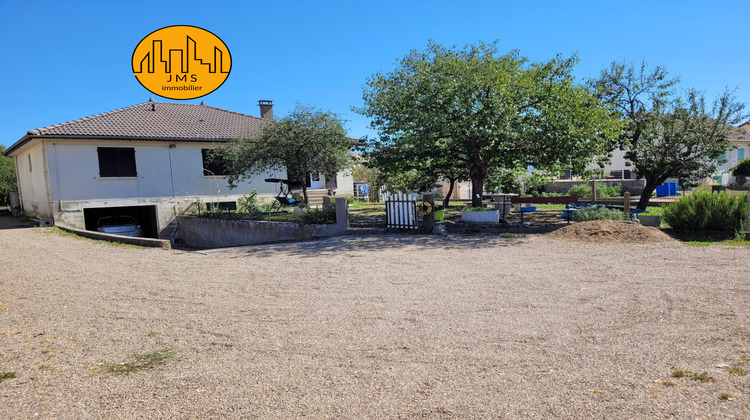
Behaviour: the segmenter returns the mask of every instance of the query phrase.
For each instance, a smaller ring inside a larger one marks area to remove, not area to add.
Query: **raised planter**
[[[644,215],[640,214],[642,215],[638,215],[638,218],[641,224],[641,225],[645,226],[656,227],[660,227],[661,225],[661,220],[662,216],[660,215]]]
[[[180,237],[187,246],[198,248],[216,248],[288,241],[296,241],[340,235],[344,233],[347,228],[346,224],[310,224],[298,222],[281,222],[235,219],[229,219],[193,216],[177,216],[177,227]]]
[[[177,230],[184,243],[188,246],[198,248],[215,248],[250,245],[275,242],[307,240],[344,234],[349,226],[348,207],[347,199],[339,197],[335,200],[336,218],[336,224],[310,224],[298,222],[282,222],[190,216],[177,216]]]
[[[464,210],[462,213],[462,221],[466,223],[475,224],[497,224],[499,221],[499,217],[500,213],[499,210],[481,211],[468,211]]]

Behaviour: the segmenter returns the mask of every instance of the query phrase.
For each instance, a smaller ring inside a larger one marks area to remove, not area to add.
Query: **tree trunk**
[[[484,174],[479,175],[472,175],[472,207],[483,207],[482,198],[483,190],[485,178]]]
[[[305,204],[308,204],[308,199],[306,183],[303,180],[302,184],[303,200]]]
[[[646,180],[646,184],[642,192],[638,203],[636,207],[637,209],[646,210],[649,204],[652,194],[655,190],[657,186],[664,182],[663,181],[655,178],[647,177]]]
[[[453,193],[456,180],[457,179],[448,178],[449,180],[449,189],[444,199],[443,205],[445,210],[447,210],[450,202],[450,198]]]

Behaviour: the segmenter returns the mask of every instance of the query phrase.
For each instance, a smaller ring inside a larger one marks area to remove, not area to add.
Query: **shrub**
[[[617,197],[622,195],[622,184],[616,184],[610,185],[601,183],[597,183],[597,197]],[[568,195],[584,198],[590,198],[592,195],[592,189],[590,185],[584,184],[579,184],[570,188]]]
[[[618,197],[622,195],[622,184],[612,184],[612,185],[597,183],[597,195],[600,197]]]
[[[583,184],[579,184],[581,185],[576,185],[570,188],[567,195],[583,198],[590,198],[592,194],[592,190],[590,186]]]
[[[739,162],[737,165],[730,169],[730,170],[735,177],[737,177],[738,184],[744,185],[748,177],[750,177],[750,158],[746,158]]]
[[[10,204],[10,200],[9,196],[11,191],[16,191],[18,187],[17,187],[15,167],[15,163],[14,158],[2,156],[2,152],[5,150],[3,146],[0,146],[0,206],[5,206]]]
[[[257,199],[258,191],[254,190],[248,195],[244,195],[237,200],[238,206],[240,211],[246,213],[258,213],[258,206]]]
[[[603,207],[597,208],[584,208],[574,211],[572,216],[574,221],[579,222],[597,220],[624,220],[624,215],[622,211],[610,209]]]
[[[679,201],[663,206],[663,220],[673,228],[680,230],[719,230],[738,231],[748,215],[748,209],[746,195],[731,196],[724,193],[714,194],[703,192],[695,192],[691,195],[683,197]]]
[[[300,216],[302,220],[308,223],[315,224],[323,224],[331,222],[335,222],[336,218],[336,213],[335,209],[329,210],[313,209],[309,209]]]

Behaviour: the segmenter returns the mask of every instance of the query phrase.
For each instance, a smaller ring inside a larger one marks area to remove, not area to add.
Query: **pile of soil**
[[[570,225],[547,234],[547,237],[554,239],[567,240],[574,240],[584,242],[633,242],[642,243],[672,241],[672,238],[657,228],[653,227],[646,227],[633,222],[625,221],[598,220],[600,221],[581,222]]]

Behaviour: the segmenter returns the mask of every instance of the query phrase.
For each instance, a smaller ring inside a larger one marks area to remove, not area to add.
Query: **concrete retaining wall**
[[[196,248],[215,248],[250,245],[276,242],[309,240],[316,238],[340,235],[346,231],[346,226],[342,227],[337,224],[310,224],[294,222],[278,222],[236,219],[227,219],[191,216],[177,216],[177,228],[180,237],[186,245]]]
[[[348,227],[348,203],[346,198],[337,198],[335,202],[337,223],[333,224],[310,224],[298,222],[279,222],[237,219],[228,219],[193,216],[177,216],[177,230],[182,241],[188,246],[196,248],[217,248],[289,241],[299,241],[345,234]]]

